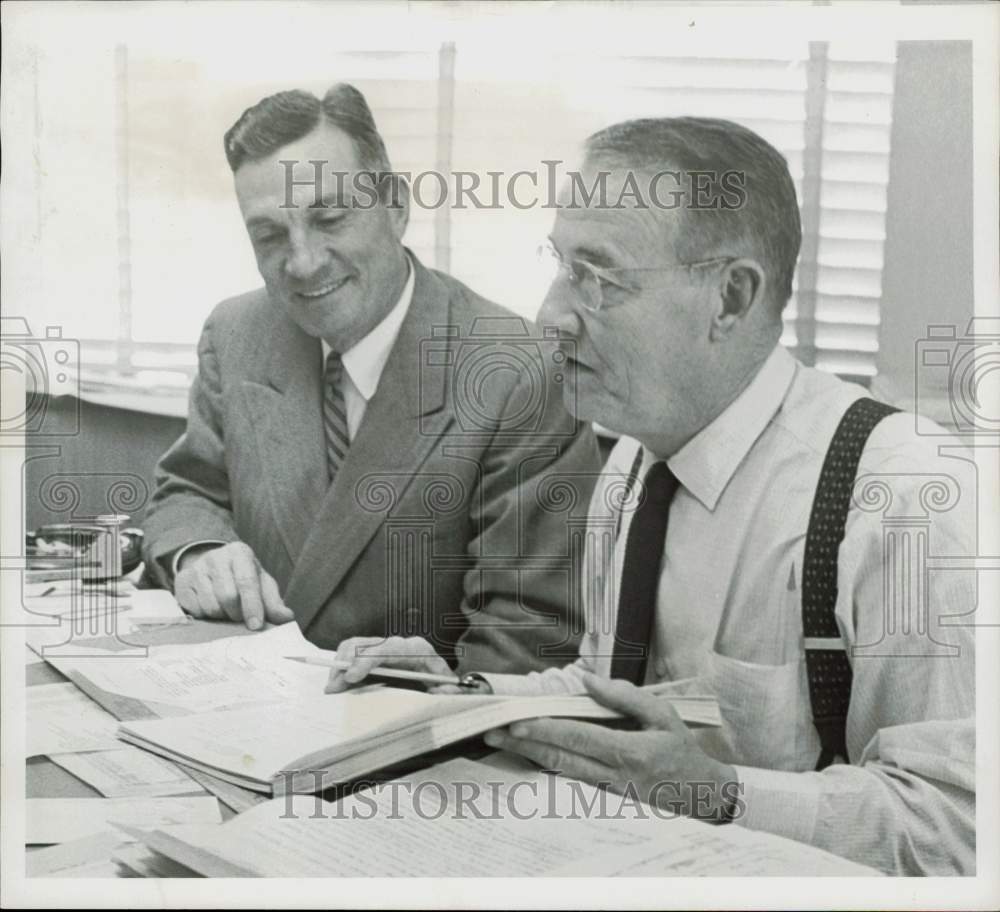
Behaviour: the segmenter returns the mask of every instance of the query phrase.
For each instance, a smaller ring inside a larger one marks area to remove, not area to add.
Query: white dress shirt
[[[975,555],[975,475],[966,450],[932,423],[905,413],[888,416],[872,431],[857,476],[880,475],[851,506],[839,555],[836,617],[855,673],[846,734],[851,765],[840,763],[814,773],[821,746],[812,721],[803,645],[800,586],[806,531],[819,472],[834,430],[849,405],[866,391],[800,364],[778,346],[746,389],[722,414],[666,462],[681,483],[670,510],[646,683],[675,681],[677,692],[712,692],[719,698],[724,728],[697,735],[708,753],[734,765],[744,789],[745,810],[737,823],[813,844],[837,854],[896,873],[973,873],[975,864],[974,640],[969,616],[977,607],[974,571],[953,568],[917,573],[917,548],[934,557]],[[592,497],[580,593],[588,626],[575,664],[522,676],[485,674],[497,694],[580,691],[582,670],[609,676],[621,570],[632,512],[614,505],[640,445],[624,438],[614,448]],[[907,572],[920,587],[923,609],[883,609]],[[884,549],[912,546],[910,564],[884,557]],[[878,497],[882,480],[892,495],[888,509]],[[644,450],[639,479],[657,458]],[[602,534],[609,541],[606,560],[596,559]]]
[[[376,391],[383,371],[411,303],[415,282],[415,271],[407,254],[408,276],[401,295],[391,311],[364,337],[346,352],[341,355],[344,370],[341,376],[342,389],[347,413],[348,435],[353,443],[370,400]],[[206,540],[189,543],[176,551],[172,561],[172,573],[176,578],[181,558],[189,549],[212,545],[226,545],[225,541]],[[320,366],[321,374],[331,347],[325,340],[320,339],[323,360]]]
[[[415,281],[415,272],[407,255],[408,277],[398,301],[382,321],[350,349],[341,355],[344,371],[342,375],[342,388],[347,414],[348,432],[350,439],[354,441],[368,404],[378,386],[384,368],[411,303]],[[324,365],[331,348],[327,341],[321,339]]]

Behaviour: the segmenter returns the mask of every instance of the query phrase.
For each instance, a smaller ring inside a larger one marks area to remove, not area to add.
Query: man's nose
[[[284,266],[286,274],[292,279],[302,281],[312,278],[325,264],[327,256],[322,244],[317,238],[304,234],[297,237],[293,235],[290,239],[290,250]]]
[[[573,304],[571,297],[572,291],[566,288],[566,283],[561,281],[557,278],[551,285],[543,301],[537,317],[537,323],[544,327],[552,327],[556,329],[560,336],[575,337],[580,331],[580,319]]]

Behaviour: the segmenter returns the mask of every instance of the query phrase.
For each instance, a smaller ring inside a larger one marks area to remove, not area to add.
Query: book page
[[[327,669],[286,660],[285,655],[319,653],[318,648],[306,641],[296,623],[289,623],[259,633],[229,637],[205,643],[150,647],[148,656],[89,656],[51,659],[52,664],[87,689],[88,685],[108,693],[121,695],[155,707],[158,716],[170,716],[304,699],[321,695],[329,673]]]
[[[816,849],[774,836],[730,827],[717,827],[664,813],[657,815],[642,803],[619,804],[614,797],[583,783],[516,766],[458,759],[348,797],[335,804],[304,795],[272,800],[219,827],[178,826],[150,836],[149,846],[212,873],[236,867],[259,876],[323,877],[328,876],[583,876],[799,875],[808,874],[870,875],[876,872]]]
[[[694,829],[686,831],[681,839],[659,839],[637,850],[617,851],[573,862],[561,869],[551,872],[554,876],[619,877],[716,876],[883,876],[880,872],[807,845],[765,833],[744,830],[738,827],[719,828],[697,823]]]
[[[422,692],[378,687],[368,691],[326,695],[283,705],[278,713],[273,706],[242,709],[170,719],[146,720],[123,723],[119,729],[121,738],[148,748],[166,747],[173,755],[193,759],[208,766],[266,782],[305,758],[315,757],[318,769],[373,738],[376,734],[415,724],[441,713],[452,712],[455,705],[464,705],[469,698],[426,694]]]
[[[352,796],[334,805],[303,796],[272,800],[220,827],[174,827],[166,831],[173,838],[261,876],[323,877],[336,876],[508,876],[541,874],[584,853],[641,844],[643,838],[620,825],[553,819],[518,820],[507,816],[479,819],[472,813],[455,814],[443,806],[433,789],[419,793],[421,805],[419,813],[408,799],[382,787],[363,797]],[[161,852],[170,850],[164,843],[153,841],[149,845]],[[409,783],[416,789],[425,779],[417,777]],[[454,792],[443,803],[454,804]],[[454,790],[454,783],[443,786]]]
[[[506,876],[543,874],[585,855],[641,846],[663,822],[651,818],[618,820],[575,818],[571,805],[579,793],[592,803],[598,791],[581,783],[582,791],[570,795],[570,785],[536,769],[521,777],[474,761],[454,760],[331,803],[305,795],[272,800],[219,827],[172,827],[167,830],[171,840],[195,847],[198,852],[184,859],[215,857],[261,876]],[[171,852],[169,840],[148,843],[160,851]]]

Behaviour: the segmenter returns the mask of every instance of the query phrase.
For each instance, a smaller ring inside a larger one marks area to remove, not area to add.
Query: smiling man
[[[761,137],[732,122],[695,118],[630,120],[590,137],[581,176],[587,187],[606,179],[607,195],[559,210],[545,254],[558,269],[539,320],[558,329],[574,367],[564,393],[577,414],[623,434],[592,497],[588,526],[596,541],[583,568],[583,596],[588,628],[576,663],[523,676],[484,674],[495,693],[585,692],[635,721],[638,731],[616,731],[573,720],[531,720],[487,735],[487,743],[525,755],[543,766],[696,816],[777,833],[897,874],[955,874],[975,871],[974,576],[959,567],[975,555],[975,478],[955,442],[934,424],[876,403],[859,387],[799,363],[778,343],[802,236],[794,185],[783,157]],[[337,651],[352,666],[331,674],[331,691],[358,681],[380,661],[435,669],[426,643],[393,644],[394,659],[382,658],[379,645],[348,642]],[[718,188],[715,206],[688,197],[680,207],[655,206],[651,194],[620,206],[626,187],[648,187],[665,174],[699,175]],[[654,692],[712,693],[718,700],[724,725],[718,731],[692,732]],[[937,571],[919,568],[918,542],[957,561]],[[743,206],[724,206],[726,180],[737,173],[746,192]],[[888,523],[907,526],[891,536]]]
[[[224,137],[237,197],[265,287],[218,304],[203,328],[186,432],[160,461],[154,500],[146,522],[146,566],[193,616],[244,622],[251,629],[295,619],[312,642],[331,648],[348,637],[421,636],[457,666],[522,672],[545,667],[574,652],[581,626],[573,611],[567,515],[548,508],[539,488],[549,476],[577,486],[585,504],[599,463],[592,432],[565,410],[554,375],[559,353],[524,321],[480,297],[452,277],[425,268],[402,243],[409,216],[408,188],[390,174],[388,155],[363,96],[350,85],[337,85],[321,99],[302,91],[279,92],[246,111]]]

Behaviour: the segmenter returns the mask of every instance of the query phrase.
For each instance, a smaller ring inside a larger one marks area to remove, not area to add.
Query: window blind
[[[810,364],[867,383],[877,370],[878,339],[894,83],[895,44],[880,50],[868,47],[862,57],[843,44],[831,43],[816,69],[817,80],[809,88],[822,112],[819,134],[819,196],[815,222],[815,284],[811,310],[798,315],[796,326],[810,325],[812,331],[799,355]]]
[[[368,98],[396,169],[417,174],[428,170],[474,172],[486,183],[486,171],[539,171],[547,159],[572,164],[582,138],[605,124],[631,117],[695,114],[733,119],[760,133],[786,156],[800,198],[804,231],[802,258],[785,318],[784,342],[803,362],[866,381],[876,370],[896,46],[860,51],[828,42],[799,43],[748,57],[601,53],[525,53],[512,64],[510,49],[458,43],[411,49],[332,51],[297,85],[321,93],[334,80],[353,82]],[[216,72],[205,62],[128,54],[113,61],[93,61],[109,129],[102,133],[103,185],[92,187],[91,286],[101,299],[87,302],[97,319],[81,315],[77,301],[61,322],[82,339],[84,389],[111,393],[120,383],[183,393],[195,369],[194,347],[202,321],[218,300],[261,284],[232,194],[232,183],[221,149],[221,133],[245,107],[288,83],[285,72]],[[552,226],[551,209],[413,206],[406,242],[426,264],[449,271],[481,293],[533,318],[545,292],[532,267],[535,247]],[[54,101],[59,87],[45,84],[43,60],[38,97],[55,108],[38,108],[41,164],[73,160],[73,142],[83,151],[95,132]],[[57,191],[65,193],[73,174],[65,170],[41,195],[39,229],[43,246],[72,234],[70,205],[58,208]],[[117,198],[117,222],[97,201]],[[68,286],[49,298],[70,300]]]

